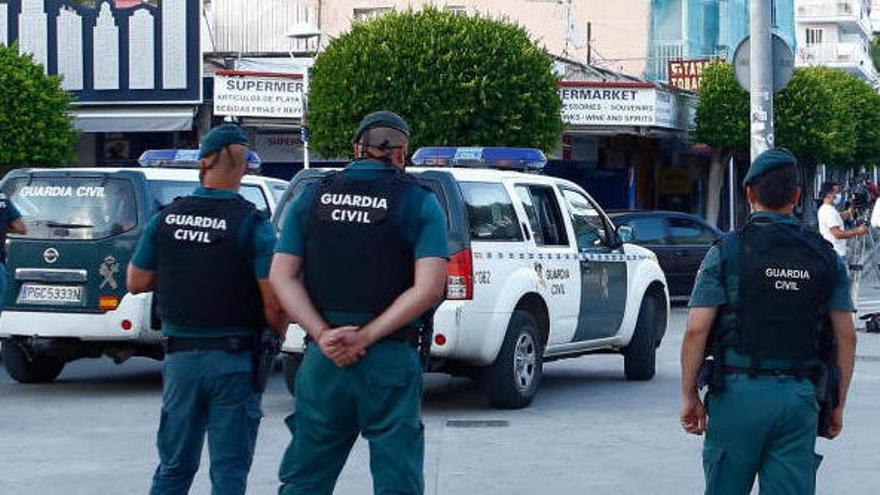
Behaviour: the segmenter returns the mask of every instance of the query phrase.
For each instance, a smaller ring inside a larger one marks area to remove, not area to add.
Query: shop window
[[[357,8],[353,10],[353,21],[364,21],[374,19],[379,17],[393,10],[391,7],[377,7],[373,8]]]

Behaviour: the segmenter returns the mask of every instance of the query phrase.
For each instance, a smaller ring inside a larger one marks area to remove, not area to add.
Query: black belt
[[[168,337],[162,342],[166,353],[187,352],[210,350],[221,350],[229,352],[241,352],[253,350],[256,346],[256,342],[254,337],[232,337],[200,338]]]
[[[803,377],[808,377],[810,374],[810,370],[798,369],[785,369],[763,368],[757,368],[741,367],[725,365],[722,369],[724,374],[743,374],[765,376],[780,376]]]
[[[420,336],[421,332],[419,328],[407,327],[393,333],[385,338],[385,339],[407,343],[416,347],[418,347],[420,343]]]

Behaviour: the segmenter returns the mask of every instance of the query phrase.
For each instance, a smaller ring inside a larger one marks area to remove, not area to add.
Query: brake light
[[[473,296],[473,269],[472,254],[470,249],[464,249],[454,254],[451,258],[448,264],[447,294],[446,298],[449,300],[472,300]]]

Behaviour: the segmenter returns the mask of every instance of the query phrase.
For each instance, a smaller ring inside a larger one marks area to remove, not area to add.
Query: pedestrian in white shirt
[[[876,228],[880,228],[880,198],[875,203],[873,208],[871,217],[870,222],[870,226]]]
[[[832,244],[836,253],[843,258],[846,259],[846,240],[855,237],[863,235],[867,232],[867,228],[863,224],[851,230],[845,230],[842,215],[833,205],[839,200],[837,189],[834,184],[828,183],[824,183],[820,191],[820,196],[822,199],[822,204],[818,210],[818,217],[819,233]]]

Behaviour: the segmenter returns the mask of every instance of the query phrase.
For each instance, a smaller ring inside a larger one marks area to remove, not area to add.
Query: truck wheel
[[[288,390],[291,395],[295,395],[295,384],[296,376],[303,359],[303,354],[299,353],[292,353],[290,354],[285,354],[283,361],[283,370],[284,380]]]
[[[483,386],[492,407],[504,409],[518,409],[526,407],[533,401],[542,377],[543,346],[540,336],[538,322],[532,314],[524,310],[516,310],[512,314],[501,349],[494,363],[484,369]]]
[[[657,339],[655,328],[655,318],[658,312],[657,308],[658,302],[656,298],[651,296],[645,296],[642,302],[634,334],[629,344],[624,351],[624,363],[626,380],[635,381],[645,381],[651,379],[655,376]]]
[[[17,382],[29,384],[40,383],[49,383],[56,379],[64,367],[64,362],[58,359],[36,356],[33,361],[30,361],[24,351],[17,345],[8,341],[4,341],[0,353],[2,353],[2,360],[8,374]]]

